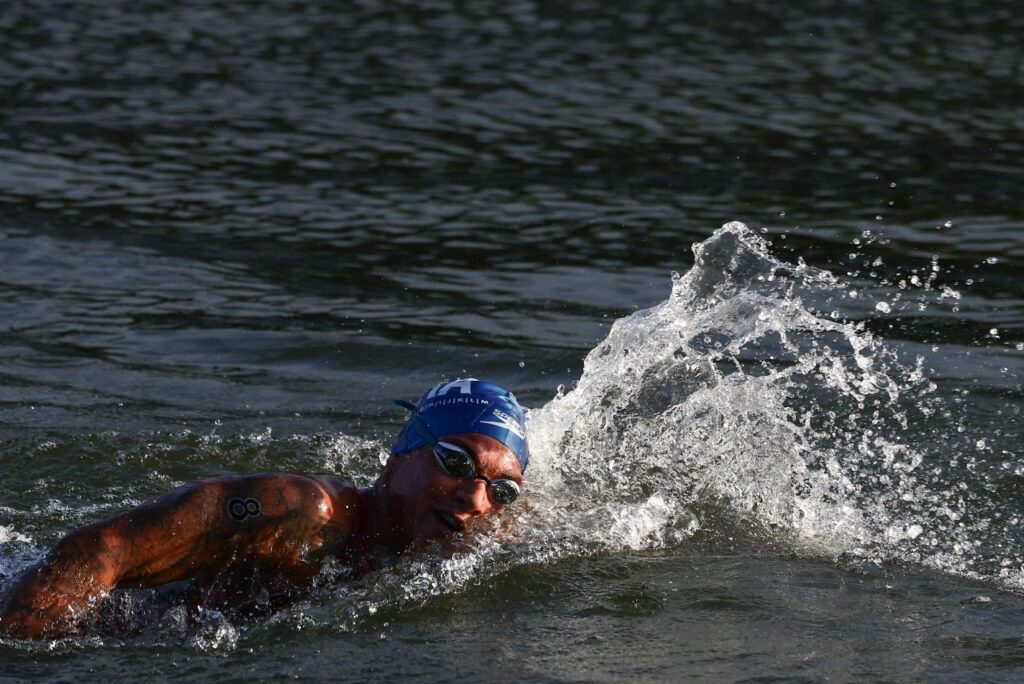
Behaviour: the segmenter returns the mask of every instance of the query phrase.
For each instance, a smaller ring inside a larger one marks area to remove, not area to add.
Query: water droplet
[[[524,368],[526,364],[525,363],[524,361],[519,361],[518,365],[519,365],[520,368]]]
[[[946,221],[945,223],[944,221],[943,227],[948,228],[954,227],[952,221]]]
[[[993,328],[989,330],[989,336],[994,337],[999,337],[999,332],[997,328]]]
[[[891,306],[886,302],[879,302],[875,304],[875,309],[881,312],[885,313],[889,313],[891,310]]]
[[[985,263],[990,265],[995,264],[999,261],[997,257],[989,257],[985,259]]]
[[[876,215],[875,218],[876,221],[881,221],[883,220],[883,216],[881,215]]]

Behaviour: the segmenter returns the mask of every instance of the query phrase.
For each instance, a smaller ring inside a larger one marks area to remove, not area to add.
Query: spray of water
[[[863,546],[877,531],[883,501],[868,509],[843,467],[855,450],[862,464],[884,452],[893,454],[892,474],[906,487],[914,469],[911,456],[895,462],[902,449],[880,436],[869,444],[848,442],[858,435],[859,414],[882,402],[895,410],[887,419],[903,423],[907,417],[895,407],[901,394],[923,390],[873,339],[853,325],[818,315],[800,298],[803,291],[817,298],[837,285],[829,274],[805,266],[789,267],[771,256],[764,241],[736,222],[695,247],[695,267],[683,277],[674,276],[672,294],[665,303],[616,322],[607,338],[588,355],[580,383],[531,415],[546,498],[557,499],[559,490],[581,491],[575,506],[622,522],[630,531],[625,536],[610,533],[606,541],[632,548],[670,544],[731,515],[776,532],[776,537],[813,552],[842,553]],[[595,527],[608,528],[606,521],[595,521]]]
[[[965,521],[986,485],[973,455],[956,462],[957,420],[924,370],[922,358],[908,359],[859,324],[841,318],[839,311],[856,293],[825,270],[782,262],[771,255],[766,242],[741,223],[729,223],[694,248],[695,264],[685,276],[674,275],[671,297],[661,304],[617,321],[606,338],[589,354],[579,383],[530,415],[531,438],[537,458],[531,481],[533,533],[547,540],[555,531],[563,548],[639,549],[677,544],[698,532],[708,538],[740,528],[762,540],[804,554],[879,562],[913,562],[955,573],[1000,578],[1008,587],[1020,585],[1021,571],[1007,555],[1008,530],[977,509],[972,523]]]

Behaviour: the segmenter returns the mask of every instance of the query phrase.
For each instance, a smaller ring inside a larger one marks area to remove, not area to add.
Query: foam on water
[[[0,581],[12,576],[29,564],[36,554],[38,550],[32,538],[10,526],[0,524]],[[1,514],[4,507],[0,507]],[[0,589],[2,589],[2,583],[0,583]]]

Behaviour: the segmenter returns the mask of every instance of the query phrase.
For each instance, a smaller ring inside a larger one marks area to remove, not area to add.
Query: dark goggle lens
[[[463,451],[456,450],[441,444],[437,444],[434,448],[434,452],[443,469],[451,476],[459,478],[476,476],[475,466],[471,456]]]
[[[490,498],[496,503],[503,505],[511,504],[517,499],[520,491],[518,484],[515,481],[502,479],[500,480],[494,480],[488,483],[488,490]]]

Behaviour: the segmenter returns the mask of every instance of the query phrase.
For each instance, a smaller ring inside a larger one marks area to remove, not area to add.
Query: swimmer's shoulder
[[[329,474],[310,474],[304,475],[319,484],[332,509],[334,522],[343,524],[342,526],[347,528],[355,519],[362,507],[362,497],[358,488],[351,482],[335,475]]]
[[[266,522],[275,520],[304,519],[314,523],[335,524],[344,523],[350,516],[345,513],[357,510],[360,498],[358,489],[351,483],[335,475],[278,472],[223,479],[218,482],[229,514],[237,507],[238,518],[242,518],[242,512],[246,509],[251,517],[255,513]]]

